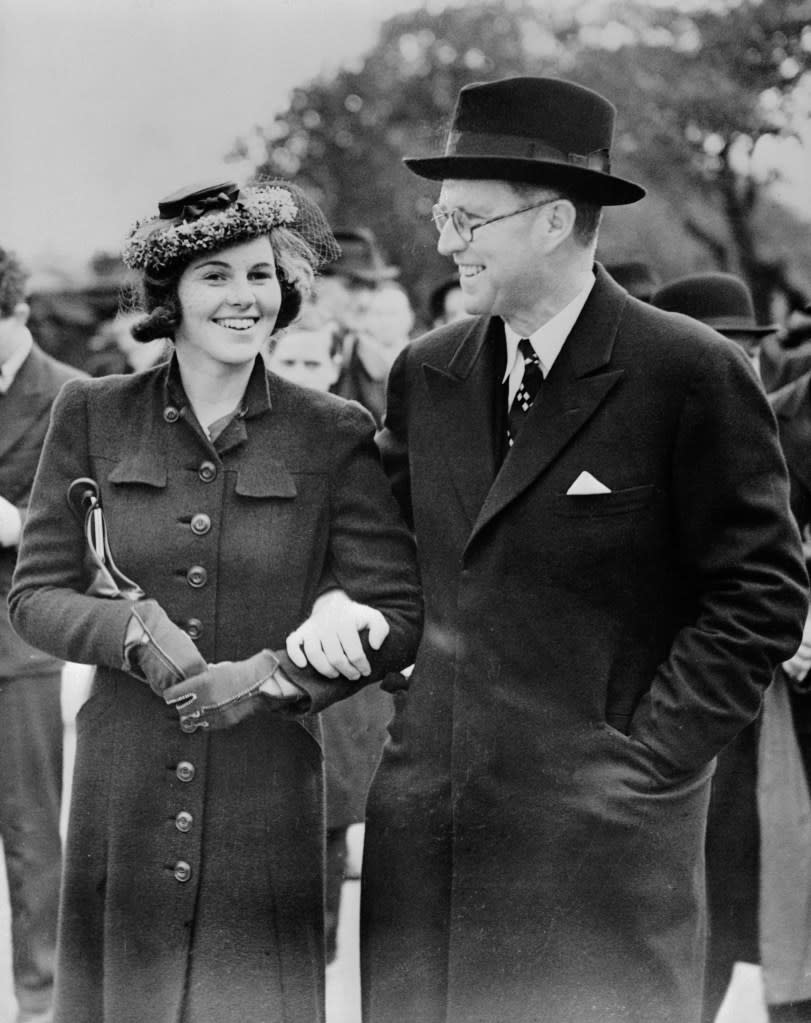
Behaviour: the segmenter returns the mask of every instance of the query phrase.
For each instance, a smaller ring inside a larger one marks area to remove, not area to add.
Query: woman
[[[400,522],[378,463],[370,416],[350,403],[298,387],[266,372],[260,353],[268,334],[291,322],[320,262],[336,255],[335,242],[319,208],[291,183],[275,182],[242,189],[231,183],[181,191],[160,203],[158,216],[136,225],[124,251],[125,262],[140,272],[147,317],[133,329],[138,340],[173,337],[172,360],[141,373],[78,382],[62,390],[36,479],[10,602],[14,627],[30,642],[62,658],[98,665],[93,692],[77,717],[77,748],[62,904],[55,1019],[59,1023],[223,1023],[312,1023],[323,1019],[322,767],[316,711],[358,688],[297,667],[284,653],[285,638],[317,606],[298,637],[312,656],[320,636],[331,650],[340,640],[323,632],[332,604],[345,600],[335,586],[383,613],[350,604],[350,614],[374,627],[365,652],[346,651],[371,681],[413,660],[421,614],[411,540]],[[146,594],[135,600],[93,596],[80,503],[91,503],[96,483],[115,565]]]

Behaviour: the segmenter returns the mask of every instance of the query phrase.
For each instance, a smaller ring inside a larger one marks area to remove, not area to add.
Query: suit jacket
[[[698,1017],[703,946],[703,838],[709,783],[716,753],[756,714],[774,667],[797,649],[806,608],[806,578],[773,416],[753,370],[735,345],[693,319],[660,311],[633,299],[597,267],[597,282],[514,445],[499,467],[493,426],[492,373],[503,330],[500,320],[469,319],[439,329],[408,347],[392,368],[381,448],[395,494],[415,529],[425,604],[425,629],[409,687],[394,697],[398,708],[369,798],[365,847],[362,967],[367,1023],[419,1019],[421,1023],[685,1023]],[[584,470],[593,474],[611,493],[570,497],[568,490]]]
[[[24,522],[26,516],[29,497],[50,417],[51,406],[63,383],[84,373],[50,357],[35,344],[19,370],[8,392],[0,396],[0,494],[17,507]],[[11,679],[24,675],[50,673],[57,669],[60,662],[32,647],[15,634],[10,625],[6,603],[17,558],[17,547],[0,548],[0,678]]]

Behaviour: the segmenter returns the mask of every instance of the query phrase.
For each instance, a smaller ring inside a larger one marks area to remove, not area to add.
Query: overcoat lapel
[[[496,344],[503,344],[503,326],[500,320],[483,318],[474,322],[470,332],[466,334],[446,370],[426,363],[423,368],[426,383],[432,402],[434,419],[432,428],[448,465],[449,473],[471,526],[475,521],[495,477],[497,466],[493,398],[494,377],[496,373]]]
[[[582,312],[542,387],[539,400],[530,411],[515,444],[508,453],[476,519],[468,544],[498,515],[536,480],[553,462],[594,414],[624,375],[624,370],[610,369],[610,358],[623,305],[626,299],[625,292],[613,284],[601,269],[597,268],[598,279]]]

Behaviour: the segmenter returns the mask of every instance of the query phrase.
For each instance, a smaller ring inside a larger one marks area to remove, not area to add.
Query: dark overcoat
[[[774,667],[797,649],[804,619],[806,579],[772,412],[751,369],[737,347],[703,325],[634,300],[597,267],[597,282],[508,455],[498,467],[492,383],[496,348],[504,343],[502,321],[476,317],[443,327],[409,346],[392,368],[382,447],[395,493],[415,528],[425,604],[425,629],[409,687],[395,697],[396,712],[369,798],[364,866],[362,971],[366,1023],[686,1023],[697,1019],[701,994],[704,917],[703,843],[707,798],[715,754],[756,714]],[[567,493],[583,471],[593,474],[610,492],[576,497]]]
[[[240,660],[265,647],[282,650],[286,635],[309,613],[323,574],[386,614],[392,630],[373,666],[375,678],[412,660],[421,621],[411,537],[403,526],[380,467],[371,418],[357,405],[292,385],[266,373],[258,358],[239,414],[212,445],[189,409],[175,362],[136,374],[68,384],[58,400],[36,480],[10,601],[13,624],[31,642],[67,659],[99,665],[92,694],[77,716],[77,747],[62,904],[56,1003],[57,1023],[314,1023],[323,1019],[323,785],[320,731],[316,717],[287,718],[265,709],[228,731],[183,733],[175,711],[141,682],[119,670],[129,609],[126,602],[85,596],[82,528],[65,500],[70,481],[84,475],[98,480],[116,564],[194,638],[207,661]],[[313,711],[353,689],[298,671],[285,659],[285,667],[310,696]]]
[[[67,380],[83,375],[79,370],[57,361],[35,345],[21,366],[9,391],[0,397],[0,494],[17,507],[24,523],[34,477],[50,419],[51,406],[61,387]],[[3,606],[0,615],[0,677],[11,680],[24,676],[50,674],[59,670],[58,661],[50,655],[35,649],[14,632],[9,622],[6,605],[17,557],[17,547],[0,547],[0,598]]]

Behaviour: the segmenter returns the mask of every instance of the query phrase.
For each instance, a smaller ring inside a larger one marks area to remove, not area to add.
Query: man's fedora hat
[[[610,154],[616,109],[608,100],[590,89],[565,80],[543,77],[514,77],[490,83],[473,83],[460,90],[444,154],[436,157],[406,157],[405,165],[419,176],[435,180],[451,178],[484,179],[555,185],[602,205],[622,205],[636,202],[646,194],[641,186],[610,174]]]
[[[687,275],[668,283],[656,291],[651,300],[651,304],[660,309],[681,313],[703,322],[721,333],[730,332],[754,335],[765,335],[773,333],[779,328],[776,324],[757,325],[751,293],[745,282],[736,275],[718,272]]]
[[[395,279],[401,275],[398,267],[387,264],[372,231],[364,226],[353,229],[335,230],[334,235],[341,249],[341,256],[321,270],[324,276],[341,275],[362,283],[374,284]]]

